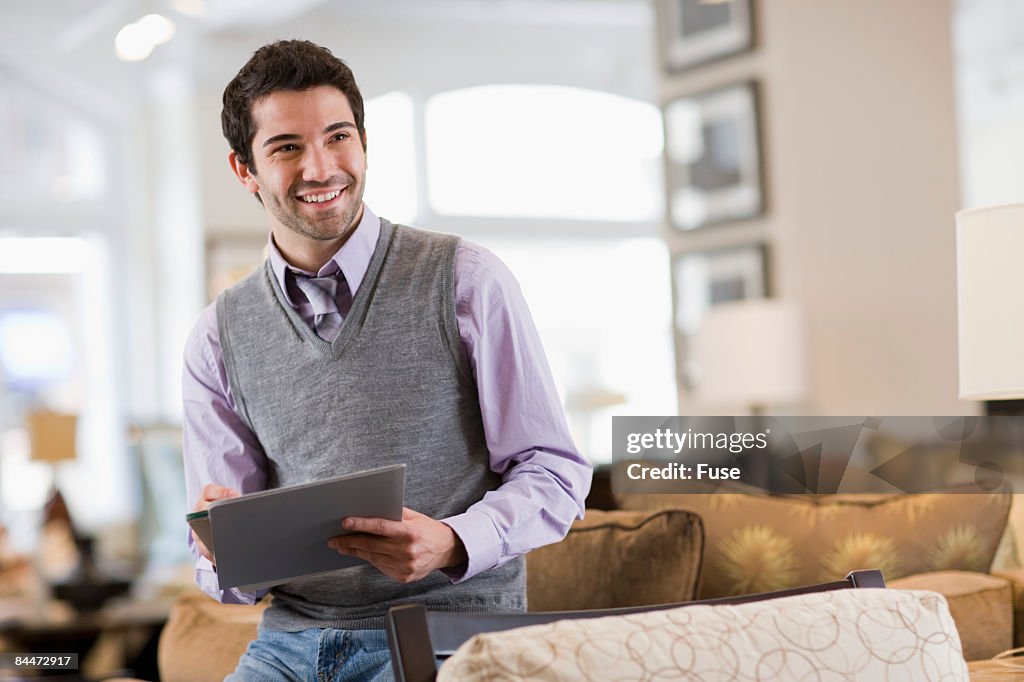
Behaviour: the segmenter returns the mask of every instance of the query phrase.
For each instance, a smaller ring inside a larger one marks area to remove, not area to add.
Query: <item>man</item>
[[[222,128],[231,148],[229,161],[241,184],[263,204],[270,224],[269,257],[264,265],[204,310],[185,348],[183,383],[186,481],[194,511],[206,508],[214,500],[400,462],[407,463],[406,505],[401,521],[349,518],[329,544],[339,552],[367,560],[364,565],[275,587],[259,631],[230,679],[387,679],[391,673],[382,616],[393,603],[419,602],[441,609],[472,611],[522,610],[525,606],[524,552],[562,538],[575,518],[581,518],[591,470],[572,443],[539,339],[515,279],[492,253],[456,238],[394,225],[376,216],[362,201],[367,162],[362,98],[350,70],[326,49],[305,41],[282,41],[259,49],[225,89]],[[219,590],[209,552],[193,534],[199,586],[223,602],[253,603],[263,595]]]

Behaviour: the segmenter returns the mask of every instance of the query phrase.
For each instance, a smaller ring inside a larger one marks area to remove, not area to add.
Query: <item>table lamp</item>
[[[77,455],[76,443],[77,425],[77,415],[61,413],[46,410],[33,410],[26,415],[26,424],[30,442],[30,460],[49,464],[52,476],[50,493],[46,505],[47,515],[56,510],[67,510],[57,485],[56,466],[60,462],[74,460]],[[65,511],[60,511],[73,530],[70,517]]]
[[[64,519],[67,523],[79,556],[78,564],[67,579],[52,585],[54,597],[71,603],[78,611],[87,611],[99,608],[109,598],[124,593],[130,586],[129,581],[109,579],[96,567],[93,538],[77,527],[56,485],[56,470],[54,473],[52,492],[47,503],[44,521],[57,518]],[[76,446],[77,416],[44,410],[29,412],[26,419],[30,442],[30,460],[49,463],[53,468],[57,463],[75,459],[77,454]]]
[[[959,398],[971,400],[1003,400],[1024,398],[1024,246],[1024,203],[962,210],[956,214],[959,361]]]
[[[715,305],[708,311],[694,339],[693,358],[699,370],[699,380],[693,392],[696,400],[703,405],[746,406],[752,415],[761,415],[769,405],[796,405],[804,400],[807,392],[806,333],[801,309],[792,302],[775,299],[754,299]]]

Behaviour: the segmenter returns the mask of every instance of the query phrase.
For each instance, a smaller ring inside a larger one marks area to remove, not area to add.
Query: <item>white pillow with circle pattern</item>
[[[509,680],[700,680],[704,682],[731,680],[862,680],[866,682],[940,681],[949,682],[969,679],[959,637],[944,597],[934,592],[861,588],[802,595],[733,606],[696,605],[632,615],[565,621],[478,635],[466,642],[439,670],[438,681]]]

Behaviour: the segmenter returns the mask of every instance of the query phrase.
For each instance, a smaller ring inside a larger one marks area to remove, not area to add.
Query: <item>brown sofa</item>
[[[711,544],[729,537],[722,509],[680,510],[678,500],[656,500],[649,495],[647,500],[622,500],[628,506],[654,508],[608,511],[589,510],[585,520],[577,523],[563,542],[528,554],[528,598],[531,610],[598,608],[683,601],[702,596],[716,596],[712,590],[722,589],[720,550]],[[1024,570],[992,574],[981,571],[925,570],[886,581],[893,588],[932,590],[946,596],[968,661],[986,659],[1024,641]],[[164,682],[218,680],[231,670],[255,633],[263,606],[252,607],[219,605],[198,592],[183,597],[174,608],[160,643],[160,670]],[[822,523],[823,534],[839,537],[841,509],[826,506],[824,499],[815,507],[792,515],[797,520],[811,516]],[[1000,534],[1009,504],[994,499],[988,514],[978,514],[979,524],[996,515]],[[852,506],[847,510],[878,522],[895,509],[875,504],[874,509]],[[791,559],[780,563],[793,581],[803,580],[801,570],[817,571]],[[705,503],[737,508],[745,501],[704,500]],[[911,560],[890,561],[890,567],[898,575],[898,566],[915,566]],[[762,508],[751,518],[765,525],[770,515]],[[765,591],[757,578],[747,580],[751,592]],[[966,518],[963,499],[955,505],[958,517]],[[800,541],[811,549],[812,533]],[[742,574],[733,572],[733,577],[743,583]],[[846,570],[872,567],[852,565]],[[990,564],[995,547],[985,559]],[[817,576],[804,584],[821,582]],[[930,507],[924,501],[914,509]],[[976,561],[976,552],[967,555]],[[822,557],[829,552],[817,550]]]
[[[1024,643],[1024,569],[991,570],[998,555],[1001,563],[1010,567],[1016,562],[1013,535],[1006,526],[1015,497],[1007,492],[986,494],[919,494],[770,496],[720,493],[699,495],[637,494],[619,495],[615,501],[629,510],[688,509],[702,516],[706,534],[700,597],[705,598],[779,589],[842,577],[849,570],[872,567],[881,569],[890,588],[935,591],[945,596],[960,636],[965,657],[973,671],[988,667],[1003,675],[1012,674],[999,665],[979,663]]]

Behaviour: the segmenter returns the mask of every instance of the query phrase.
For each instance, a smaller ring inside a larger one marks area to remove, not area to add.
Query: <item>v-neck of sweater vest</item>
[[[394,235],[394,226],[386,220],[381,219],[379,236],[369,264],[353,300],[352,305],[336,337],[331,341],[324,340],[316,332],[289,303],[271,267],[269,259],[265,262],[265,275],[269,281],[279,304],[282,308],[301,338],[308,343],[320,354],[334,358],[340,357],[363,324],[372,294],[375,288]]]

